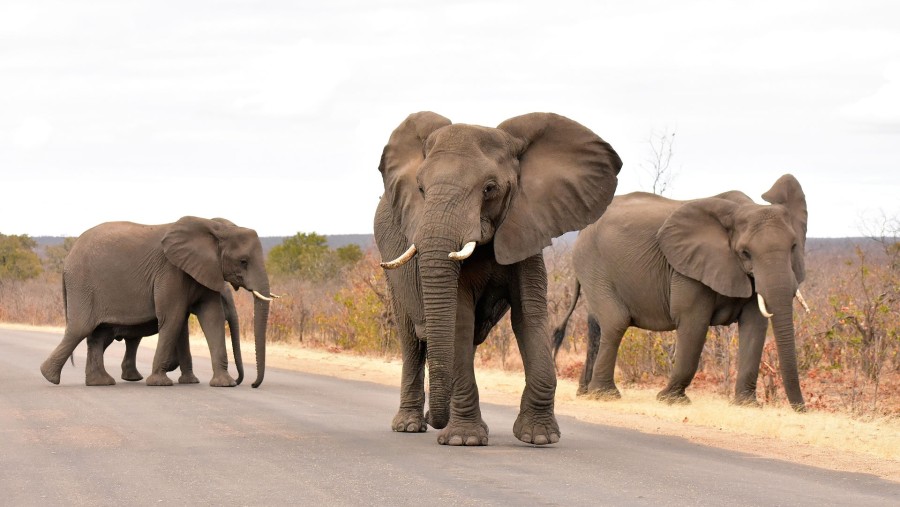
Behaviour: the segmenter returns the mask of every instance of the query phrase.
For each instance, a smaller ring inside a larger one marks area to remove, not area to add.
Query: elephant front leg
[[[544,445],[558,442],[561,434],[554,412],[554,401],[557,382],[550,347],[546,296],[547,278],[542,256],[537,255],[517,264],[519,284],[511,305],[511,323],[523,361],[526,378],[526,385],[522,395],[519,414],[513,428],[514,435],[521,441],[537,445]]]
[[[489,428],[481,416],[478,392],[474,372],[474,308],[473,297],[460,287],[457,308],[457,316],[454,349],[454,378],[449,420],[447,426],[440,430],[437,441],[442,445],[467,446],[488,445]]]
[[[115,380],[105,369],[103,358],[103,354],[106,348],[113,340],[113,336],[107,331],[95,331],[87,338],[88,346],[87,360],[85,367],[85,384],[89,386],[114,385],[116,384]]]
[[[395,308],[395,313],[401,320],[399,328],[403,362],[401,380],[400,407],[391,424],[393,431],[412,433],[424,432],[428,429],[424,413],[425,394],[424,387],[424,370],[427,348],[426,342],[420,340],[416,337],[415,328],[410,318]]]
[[[209,384],[214,387],[233,387],[237,385],[236,381],[227,371],[228,362],[225,341],[225,317],[219,293],[211,292],[209,297],[205,298],[200,305],[197,315],[201,328],[206,338],[209,349],[213,372],[213,376]]]
[[[758,375],[768,322],[754,307],[751,311],[744,310],[739,319],[739,335],[738,368],[735,389],[734,404],[759,406],[756,395]],[[756,305],[755,300],[747,305]]]
[[[668,385],[656,395],[658,400],[669,404],[689,404],[690,400],[685,391],[692,381],[697,371],[708,328],[709,319],[702,320],[698,319],[683,319],[676,332],[676,348],[675,361]]]

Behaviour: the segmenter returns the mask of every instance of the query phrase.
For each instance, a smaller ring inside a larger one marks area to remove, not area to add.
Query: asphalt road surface
[[[434,429],[422,434],[398,434],[389,429],[399,398],[397,388],[270,368],[260,389],[249,388],[256,372],[248,363],[247,382],[235,388],[209,388],[211,369],[207,358],[194,356],[199,385],[156,387],[122,381],[111,387],[84,387],[85,342],[75,352],[76,365],[63,368],[61,385],[49,384],[37,368],[61,338],[56,333],[0,329],[0,505],[392,505],[567,505],[789,505],[900,505],[900,485],[868,475],[830,471],[701,446],[680,439],[585,423],[564,416],[558,420],[564,437],[557,445],[538,447],[521,443],[511,434],[517,407],[483,405],[483,417],[491,429],[489,447],[455,448],[437,445]],[[116,341],[106,353],[107,370],[117,378],[124,345]],[[142,346],[137,365],[146,376],[149,372],[153,349]]]

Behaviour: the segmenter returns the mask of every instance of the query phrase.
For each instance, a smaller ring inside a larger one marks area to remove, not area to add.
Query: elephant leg
[[[676,334],[676,342],[675,363],[667,386],[657,394],[657,400],[672,404],[687,404],[691,401],[684,392],[690,384],[698,368],[702,350],[706,340],[709,320],[699,320],[684,319],[677,329]]]
[[[214,387],[233,387],[237,385],[236,381],[228,372],[228,367],[227,351],[225,343],[225,316],[219,293],[215,292],[199,303],[197,315],[201,328],[206,338],[210,353],[213,372],[213,376],[209,384]]]
[[[738,368],[735,389],[734,403],[744,405],[758,405],[756,393],[759,368],[768,325],[768,320],[757,311],[743,311],[739,319],[739,335]]]
[[[586,394],[588,390],[588,385],[592,379],[594,366],[598,354],[601,336],[601,329],[599,323],[594,316],[589,315],[587,320],[588,334],[586,358],[576,394],[579,396]]]
[[[427,344],[417,338],[413,322],[406,313],[399,309],[395,303],[394,308],[399,320],[398,324],[399,337],[402,349],[402,367],[400,393],[400,407],[391,424],[393,430],[399,432],[425,432],[427,428],[426,420],[424,414],[425,394],[424,387],[424,378]]]
[[[126,351],[121,364],[121,371],[122,369],[121,379],[128,381],[138,381],[144,378],[142,374],[136,369],[136,356],[142,337],[137,337],[135,338],[127,338],[124,340],[126,345]]]
[[[192,367],[192,357],[190,352],[189,333],[189,326],[186,320],[176,344],[176,350],[179,366],[181,371],[181,375],[178,380],[178,384],[198,384],[199,380],[193,372]]]
[[[614,377],[618,351],[624,335],[628,327],[627,322],[618,322],[614,325],[600,325],[601,332],[594,340],[600,342],[596,346],[595,359],[591,367],[592,374],[583,394],[588,397],[599,400],[609,400],[622,398],[620,392],[615,384]]]
[[[185,315],[184,317],[173,319],[166,319],[164,315],[158,313],[159,331],[159,337],[156,351],[154,356],[151,375],[146,378],[146,384],[149,386],[172,386],[173,383],[166,373],[174,369],[175,348],[182,329],[186,324],[186,314],[180,311],[173,313],[180,316]]]
[[[516,264],[518,286],[512,291],[511,312],[511,322],[525,370],[526,382],[520,404],[520,411],[513,428],[514,435],[521,441],[538,445],[555,443],[559,441],[561,434],[554,412],[554,403],[557,380],[550,345],[546,296],[547,278],[543,256],[537,255]]]
[[[78,344],[94,330],[85,328],[87,326],[80,326],[74,323],[75,318],[72,318],[67,325],[62,341],[60,343],[41,365],[40,370],[45,379],[54,384],[59,384],[62,368],[74,351]]]
[[[437,441],[441,444],[461,446],[488,445],[488,427],[481,417],[478,392],[474,372],[474,354],[475,350],[474,339],[474,303],[471,293],[461,286],[458,295],[454,350],[454,373],[453,389],[450,406],[450,417],[447,425],[439,432]]]
[[[89,386],[115,385],[115,380],[108,373],[105,369],[103,358],[104,351],[114,339],[111,330],[107,329],[104,330],[96,329],[87,337],[88,351],[85,367],[85,384]]]

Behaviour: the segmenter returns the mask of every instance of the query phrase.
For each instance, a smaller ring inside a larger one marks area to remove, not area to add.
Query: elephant
[[[242,287],[254,294],[254,327],[257,364],[257,378],[252,387],[259,387],[264,377],[267,322],[271,298],[261,243],[256,232],[222,219],[213,220],[186,216],[173,223],[158,225],[144,225],[131,222],[106,222],[86,231],[74,244],[64,263],[63,292],[66,326],[62,341],[42,364],[39,370],[48,381],[58,385],[63,363],[81,341],[88,337],[87,385],[102,385],[114,382],[103,367],[103,345],[118,332],[131,337],[149,334],[158,327],[159,338],[150,376],[145,380],[148,386],[171,386],[172,382],[165,373],[175,368],[177,342],[183,338],[189,313],[197,316],[210,350],[213,374],[209,384],[216,387],[236,386],[236,381],[228,374],[224,332],[225,314],[221,300],[223,283],[228,282],[236,290]]]
[[[121,365],[122,371],[121,379],[128,381],[138,381],[144,379],[136,367],[136,355],[138,347],[142,338],[158,333],[158,324],[155,320],[145,326],[100,326],[96,332],[104,336],[102,340],[104,351],[114,340],[125,341],[126,345],[126,352]],[[221,300],[226,321],[228,322],[236,368],[238,373],[236,384],[241,385],[244,375],[243,365],[240,348],[240,334],[238,316],[231,288],[226,281],[221,291]],[[192,358],[190,354],[187,325],[180,333],[176,348],[177,358],[172,366],[180,367],[182,374],[178,381],[183,384],[200,383],[192,370]],[[89,347],[95,342],[89,340]]]
[[[734,401],[738,404],[756,404],[757,379],[767,328],[771,320],[785,392],[793,409],[803,411],[805,406],[799,383],[792,307],[794,297],[809,311],[798,289],[805,276],[805,247],[808,215],[805,195],[796,177],[785,173],[762,197],[769,205],[758,204],[741,191],[730,191],[708,198],[680,201],[640,192],[615,197],[603,217],[580,232],[571,256],[576,277],[573,303],[560,325],[554,331],[554,358],[564,338],[565,329],[582,287],[587,301],[590,327],[585,365],[578,391],[600,399],[621,397],[613,378],[618,347],[628,326],[655,331],[676,331],[675,364],[667,385],[656,397],[667,403],[690,403],[685,391],[695,375],[709,326],[739,324],[738,368]]]
[[[385,268],[402,349],[400,407],[391,424],[396,432],[425,432],[428,425],[440,430],[437,443],[448,445],[488,445],[488,427],[482,420],[474,374],[474,352],[508,309],[525,370],[526,382],[513,432],[520,441],[541,445],[558,442],[561,434],[554,413],[556,378],[551,355],[546,301],[547,275],[541,251],[552,238],[587,225],[601,215],[612,198],[622,162],[611,146],[583,125],[553,113],[532,113],[512,118],[493,128],[456,123],[431,111],[411,114],[392,132],[378,165],[385,186],[374,219],[375,240]],[[423,415],[425,401],[424,378],[426,359],[429,373],[429,411]]]

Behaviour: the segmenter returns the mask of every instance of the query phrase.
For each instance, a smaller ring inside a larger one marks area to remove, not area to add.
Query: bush
[[[26,235],[6,235],[0,234],[0,282],[11,280],[25,280],[37,277],[42,271],[40,259],[33,249],[37,246],[35,241]]]

